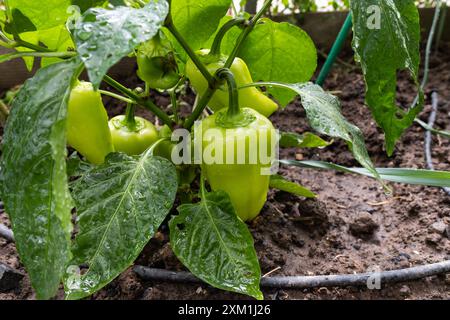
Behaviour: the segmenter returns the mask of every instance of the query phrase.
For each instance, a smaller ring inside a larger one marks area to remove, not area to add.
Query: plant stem
[[[216,89],[212,88],[208,88],[204,94],[201,97],[196,107],[193,112],[186,120],[184,127],[185,128],[189,130],[191,129],[194,123],[200,116],[213,95],[214,95]]]
[[[203,64],[195,53],[182,36],[176,28],[174,24],[170,15],[170,13],[165,24],[167,28],[177,40],[183,48],[193,62],[205,78],[210,86],[214,86],[214,79],[213,77],[206,68],[204,64]]]
[[[236,116],[239,115],[240,111],[239,102],[239,92],[235,79],[234,74],[228,69],[222,68],[217,71],[217,76],[221,79],[225,79],[227,82],[229,93],[229,107],[227,112],[227,116],[231,118]]]
[[[55,52],[49,49],[48,48],[33,44],[23,40],[19,37],[15,39],[16,44],[15,47],[25,47],[29,49],[34,50],[38,52]]]
[[[15,53],[7,54],[3,56],[0,56],[0,63],[23,57],[30,57],[28,56],[35,57],[59,58],[64,59],[73,57],[77,55],[77,53],[75,52],[17,52]]]
[[[136,129],[135,110],[135,105],[134,103],[130,103],[127,105],[125,117],[124,121],[126,126],[132,131]]]
[[[191,115],[186,120],[184,126],[186,129],[190,130],[195,122],[200,116],[217,89],[217,79],[209,73],[204,66],[176,29],[173,24],[172,18],[170,15],[166,21],[166,26],[177,39],[191,58],[201,72],[208,81],[209,87],[202,96],[197,106]],[[224,68],[229,69],[235,58],[239,52],[240,48],[248,35],[253,29],[258,21],[267,9],[271,6],[272,0],[267,0],[260,11],[256,14],[246,26],[238,39],[237,43],[232,53],[229,57],[224,67]]]
[[[239,53],[240,50],[242,45],[249,34],[254,28],[259,20],[262,16],[267,10],[270,6],[272,2],[272,0],[267,0],[259,11],[250,21],[246,26],[239,37],[237,41],[236,45],[233,50],[229,57],[224,66],[224,68],[230,68],[235,59]]]
[[[223,25],[215,37],[215,38],[213,43],[209,54],[212,56],[216,55],[220,55],[221,51],[221,44],[223,40],[224,37],[229,30],[235,26],[241,25],[248,21],[244,18],[236,18],[229,21]]]
[[[114,93],[104,90],[99,90],[99,92],[103,95],[111,97],[122,101],[128,103],[134,103],[134,101],[130,99]]]
[[[109,76],[105,76],[104,81],[117,90],[130,98],[138,104],[144,107],[153,113],[159,118],[167,125],[172,126],[173,122],[169,116],[165,112],[160,109],[150,100],[146,100],[141,97],[115,80]]]

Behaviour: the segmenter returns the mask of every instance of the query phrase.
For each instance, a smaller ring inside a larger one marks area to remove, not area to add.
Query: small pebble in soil
[[[286,292],[282,290],[278,291],[275,295],[275,299],[278,300],[288,300],[289,298],[289,294]]]
[[[358,212],[354,218],[350,223],[349,229],[352,234],[357,237],[363,238],[367,238],[373,235],[374,233],[379,227],[378,223],[374,219],[370,213],[363,211],[365,212]]]
[[[206,289],[205,291],[202,287],[198,287],[195,292],[199,295],[206,294]]]
[[[411,289],[406,285],[405,285],[400,288],[400,294],[405,297],[408,297],[411,293]]]
[[[429,228],[430,233],[436,233],[441,235],[445,233],[447,228],[447,226],[443,221],[439,221],[434,223],[430,226],[430,230]]]
[[[362,245],[361,246],[361,242],[357,241],[359,242],[357,242],[352,245],[355,250],[360,250]]]
[[[304,247],[305,245],[305,241],[304,241],[297,236],[299,235],[294,234],[291,236],[291,240],[293,244],[300,248]]]

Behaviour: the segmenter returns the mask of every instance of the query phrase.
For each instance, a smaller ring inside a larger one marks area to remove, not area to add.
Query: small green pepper
[[[230,75],[231,71],[227,69],[221,69],[218,73],[228,77],[228,86],[232,87],[230,91],[230,107],[215,113],[202,121],[202,146],[205,151],[213,147],[215,151],[222,150],[222,157],[218,163],[207,163],[203,158],[202,170],[212,189],[216,191],[221,190],[227,192],[238,215],[244,221],[252,220],[259,214],[266,201],[269,188],[270,176],[270,169],[275,155],[273,150],[275,146],[274,140],[277,134],[270,120],[251,108],[239,108],[237,88]],[[232,161],[227,163],[228,158],[227,154],[230,150],[234,150]],[[211,139],[208,134],[209,129],[214,129],[215,138]],[[246,160],[238,163],[239,156]],[[261,155],[265,156],[267,161],[262,159]],[[218,139],[216,134],[220,134]]]
[[[78,82],[72,90],[70,96],[68,106],[68,112],[66,125],[67,129],[67,143],[75,149],[89,161],[94,164],[102,164],[108,154],[114,151],[111,135],[108,126],[108,117],[99,92],[94,91],[92,84],[88,82]]]
[[[126,115],[120,115],[111,119],[109,122],[109,126],[111,133],[113,144],[116,151],[125,153],[129,155],[139,155],[145,151],[158,140],[158,133],[155,127],[152,123],[145,119],[134,115],[134,104],[128,104]]]
[[[156,147],[154,151],[154,155],[162,157],[165,158],[170,161],[171,161],[173,148],[174,149],[177,145],[171,141],[170,140],[172,135],[172,131],[170,127],[168,125],[164,125],[164,126],[160,128],[158,133],[159,139],[163,139],[166,138],[167,140],[160,142]]]
[[[267,117],[271,115],[278,109],[278,105],[261,91],[254,87],[239,90],[239,96],[240,106],[244,108],[250,108],[255,110]],[[208,89],[208,83],[191,59],[186,63],[186,74],[197,93],[202,94]],[[236,83],[240,87],[253,82],[250,72],[245,62],[239,58],[236,57],[230,68],[231,71],[234,75]],[[223,67],[228,57],[222,55],[218,57],[209,55],[209,50],[202,50],[197,52],[200,58],[206,65],[209,72],[213,74],[219,69]],[[207,106],[215,112],[229,106],[228,91],[227,86],[225,85],[216,91]]]
[[[170,43],[161,32],[149,41],[140,46],[137,53],[138,75],[141,80],[145,81],[149,88],[166,90],[174,87],[178,83],[180,78],[174,53]]]

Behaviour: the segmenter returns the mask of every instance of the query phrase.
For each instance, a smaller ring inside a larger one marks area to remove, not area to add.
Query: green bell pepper
[[[230,108],[219,111],[203,120],[201,124],[202,132],[202,146],[204,153],[212,148],[216,159],[216,163],[209,163],[203,156],[202,171],[214,191],[221,190],[227,192],[238,215],[245,222],[253,219],[259,214],[267,199],[270,179],[270,170],[274,157],[275,140],[277,134],[270,120],[251,108],[239,108],[237,89],[231,71],[227,69],[221,69],[218,74],[227,78],[230,89]],[[226,153],[234,149],[232,158]],[[222,151],[222,157],[215,153]],[[208,134],[214,133],[214,139]],[[260,156],[264,155],[265,159]]]
[[[278,109],[278,105],[257,88],[253,87],[243,89],[239,90],[239,95],[240,107],[254,109],[266,117],[270,116]],[[191,84],[198,94],[202,94],[208,89],[208,84],[206,80],[192,60],[188,60],[186,67],[186,75],[189,79]],[[240,87],[253,82],[249,69],[245,62],[241,58],[236,58],[230,68],[231,71],[234,75],[236,83]],[[209,56],[209,50],[202,50],[197,52],[200,58],[206,65],[209,72],[213,74],[219,69],[223,67],[227,59],[224,55],[218,56]],[[226,84],[216,91],[207,106],[215,112],[229,106],[228,90]]]
[[[129,155],[139,155],[145,151],[159,139],[158,132],[153,124],[149,121],[143,118],[134,115],[134,104],[128,104],[126,115],[120,115],[111,119],[109,122],[109,126],[111,133],[113,144],[116,151],[125,153]]]
[[[108,126],[108,116],[103,104],[101,96],[99,92],[94,91],[92,84],[88,82],[78,82],[72,90],[70,96],[68,106],[68,112],[66,125],[67,129],[67,143],[75,149],[89,161],[94,164],[102,164],[108,154],[114,151],[111,135]]]

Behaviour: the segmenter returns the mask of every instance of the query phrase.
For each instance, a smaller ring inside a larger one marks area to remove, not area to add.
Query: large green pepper
[[[152,123],[145,119],[134,115],[134,104],[128,104],[126,115],[120,115],[111,119],[109,122],[109,126],[111,133],[113,144],[116,151],[125,153],[129,155],[139,155],[145,151],[159,139],[158,132]]]
[[[99,92],[94,91],[92,84],[88,82],[78,82],[71,92],[68,105],[67,126],[67,142],[90,162],[94,164],[102,164],[108,154],[114,151],[110,132],[108,126],[108,117]]]
[[[221,110],[203,120],[201,124],[202,132],[202,142],[203,152],[202,171],[213,190],[221,190],[227,192],[238,215],[244,221],[252,220],[258,215],[267,199],[270,177],[270,170],[275,154],[274,150],[275,146],[276,132],[270,120],[251,108],[239,108],[237,89],[233,89],[230,95],[234,95],[229,108]],[[209,163],[205,157],[209,150],[213,150],[216,163]],[[225,74],[230,71],[223,68],[220,72]],[[218,149],[222,151],[222,156],[217,156]],[[230,157],[230,150],[234,150],[233,157]],[[236,87],[230,81],[228,86]],[[263,154],[267,159],[261,158]]]
[[[277,104],[258,89],[254,87],[239,90],[239,96],[240,106],[244,108],[251,108],[257,111],[264,116],[268,117],[274,113],[278,108]],[[192,60],[188,60],[186,67],[186,75],[189,79],[191,84],[198,94],[202,94],[208,89],[208,84],[206,80]],[[253,82],[250,72],[245,62],[239,58],[236,57],[230,68],[235,78],[237,85],[240,87]],[[223,67],[228,57],[223,55],[219,57],[209,55],[209,50],[202,50],[197,52],[200,58],[206,65],[209,72],[213,74],[219,69]],[[226,84],[215,92],[208,105],[214,112],[229,106],[228,90]]]
[[[137,52],[137,58],[138,70],[137,74],[141,80],[145,81],[149,88],[166,90],[174,87],[178,83],[180,78],[174,53],[170,43],[162,33],[157,35],[149,41],[140,46]]]

